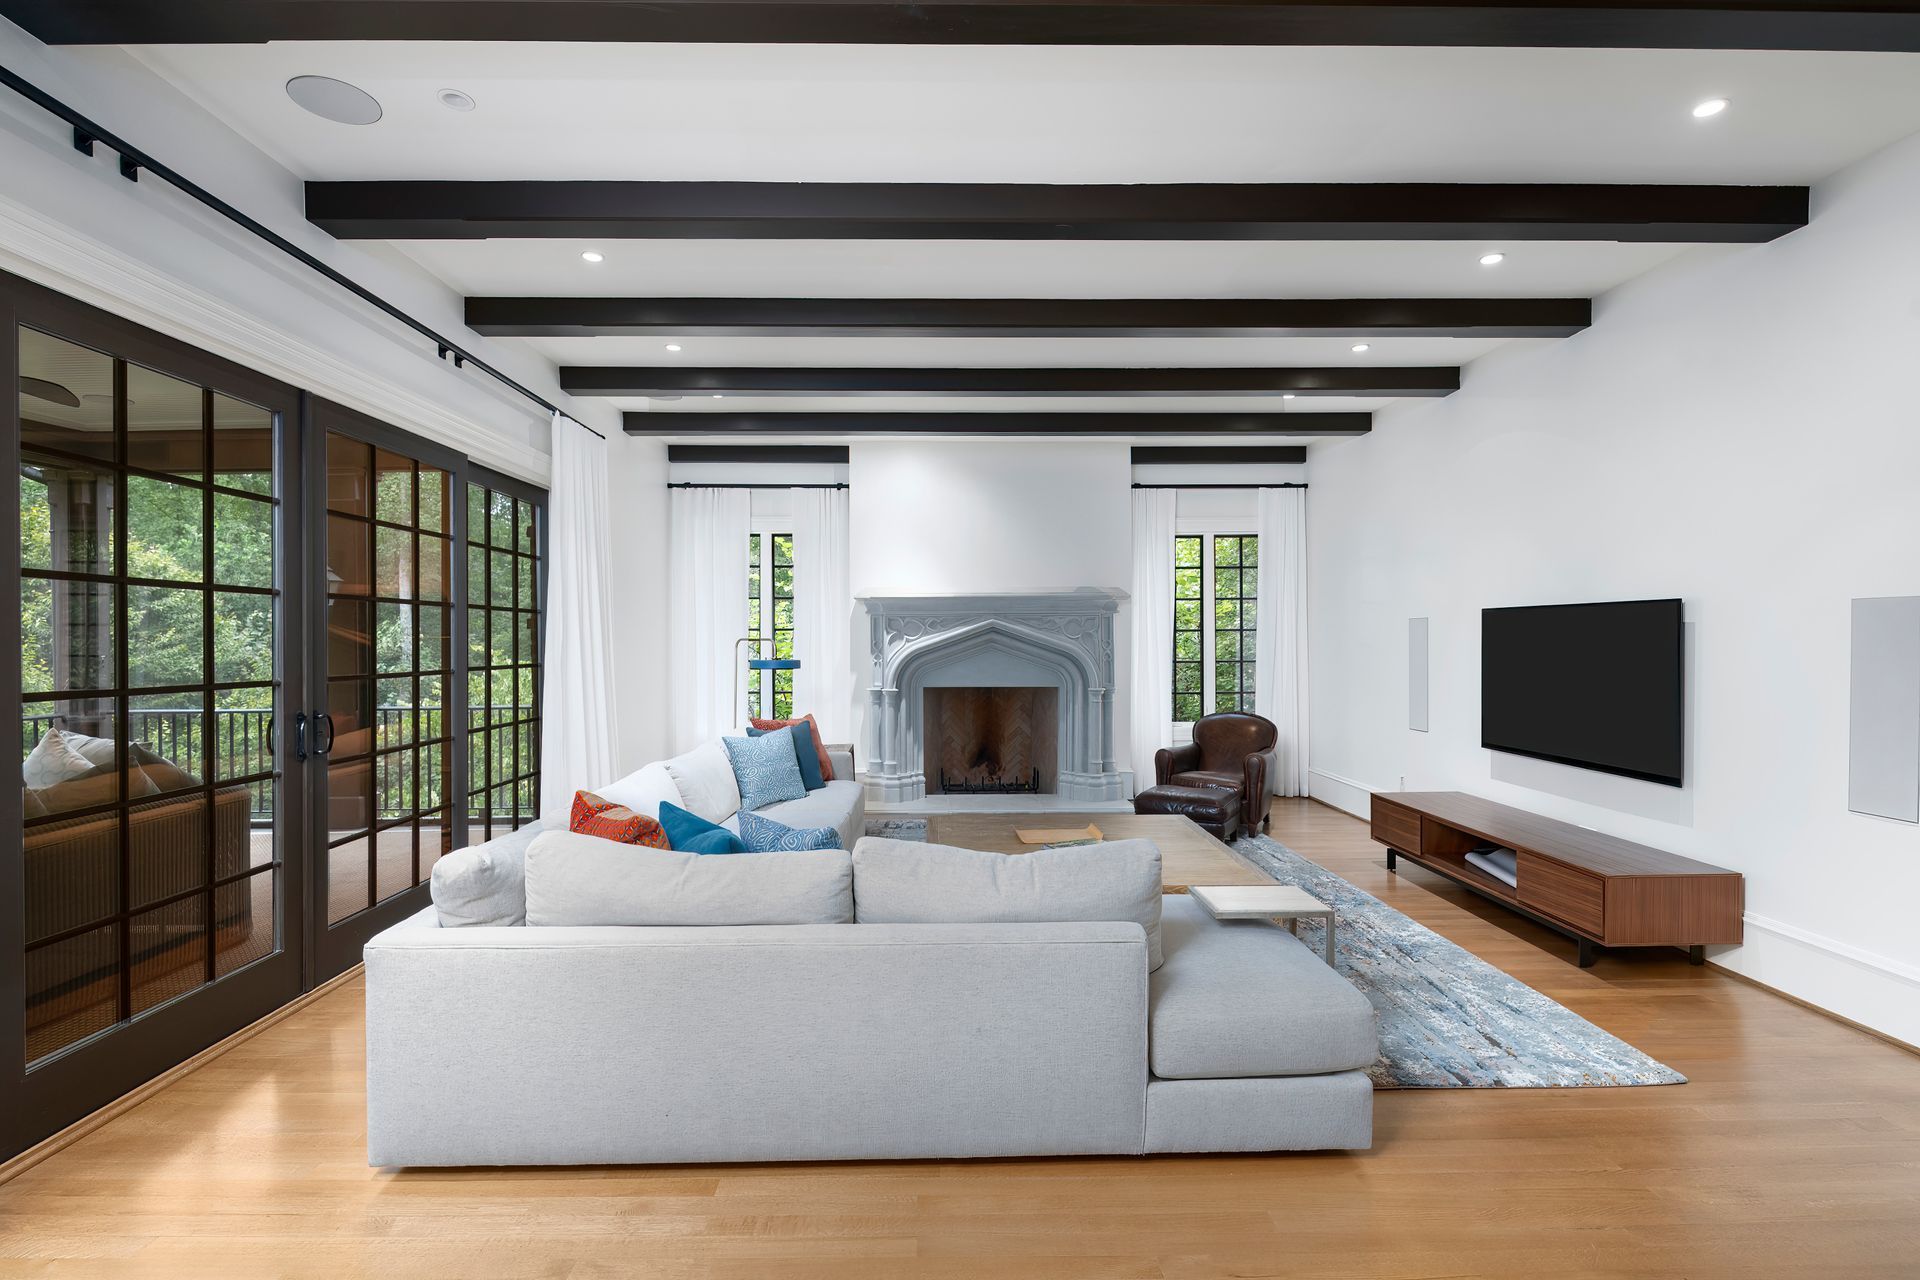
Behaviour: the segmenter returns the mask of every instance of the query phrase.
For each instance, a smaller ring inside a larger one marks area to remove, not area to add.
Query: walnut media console
[[[1397,792],[1372,795],[1371,837],[1386,846],[1390,871],[1402,857],[1576,940],[1580,967],[1592,965],[1595,947],[1674,946],[1688,951],[1693,964],[1704,963],[1704,945],[1741,942],[1745,883],[1739,873],[1457,792]],[[1465,854],[1489,841],[1517,851],[1517,886],[1511,886],[1466,862]]]

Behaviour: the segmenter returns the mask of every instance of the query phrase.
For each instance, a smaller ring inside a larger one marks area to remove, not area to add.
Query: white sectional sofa
[[[956,1157],[1359,1148],[1370,1145],[1375,1024],[1366,999],[1287,932],[1262,922],[1216,922],[1185,895],[1159,895],[1159,852],[1143,840],[1011,857],[864,838],[853,851],[715,856],[655,852],[557,832],[515,858],[483,855],[521,873],[497,876],[497,892],[518,897],[526,924],[447,928],[431,908],[367,944],[369,1159],[374,1165],[513,1165]],[[639,923],[694,918],[757,921],[704,925]]]

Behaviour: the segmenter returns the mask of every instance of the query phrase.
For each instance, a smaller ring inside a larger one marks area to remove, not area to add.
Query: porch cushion
[[[1369,1067],[1379,1053],[1373,1007],[1359,991],[1285,929],[1259,920],[1217,921],[1187,895],[1167,895],[1163,901],[1161,926],[1166,962],[1151,975],[1149,987],[1149,1059],[1152,1075],[1164,1079],[1204,1079],[1318,1074]]]

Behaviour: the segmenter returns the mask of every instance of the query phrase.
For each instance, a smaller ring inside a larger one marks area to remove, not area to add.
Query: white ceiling
[[[1542,182],[1811,184],[1920,128],[1920,56],[1894,54],[1507,49],[954,47],[288,42],[141,48],[132,52],[303,179],[595,179],[938,182]],[[398,242],[395,247],[461,295],[940,297],[1595,297],[1679,255],[1746,253],[1742,247],[1542,242],[1195,242],[499,240]],[[1496,340],[1374,339],[1366,356],[1351,354],[1352,339],[1164,338],[686,338],[675,355],[660,337],[516,340],[556,365],[1155,366],[1466,364],[1505,344]],[[982,398],[733,396],[614,401],[630,409],[864,411],[1317,411],[1372,408],[1394,402],[1271,397]],[[307,115],[284,95],[285,80],[304,73],[340,77],[369,91],[386,109],[379,124],[352,128]],[[472,94],[478,109],[454,113],[435,99],[443,87]],[[1732,100],[1723,115],[1696,121],[1689,108],[1710,96]],[[1489,249],[1509,255],[1497,268],[1477,264]]]
[[[1022,182],[1553,181],[1767,183],[1812,181],[1920,128],[1920,62],[1901,54],[1502,49],[957,47],[284,42],[139,48],[139,56],[307,179],[579,179]],[[302,73],[340,77],[372,93],[387,115],[371,127],[340,126],[307,114],[285,97],[284,82]],[[1733,99],[1734,108],[1709,122],[1691,119],[1689,108],[1713,95]],[[479,108],[464,115],[441,106],[434,94],[449,86],[473,95]]]

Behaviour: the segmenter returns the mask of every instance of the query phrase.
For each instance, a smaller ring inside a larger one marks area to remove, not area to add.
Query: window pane
[[[364,443],[336,433],[328,433],[327,506],[330,511],[361,516],[371,516],[371,492],[373,484],[371,448]]]
[[[216,491],[214,498],[214,561],[215,581],[223,585],[268,588],[273,587],[273,504]]]
[[[109,1027],[117,1020],[119,959],[118,926],[110,926],[26,952],[25,965],[27,1060],[32,1062]]]
[[[42,445],[107,463],[115,461],[113,360],[109,356],[32,329],[18,329],[19,377],[18,403],[22,446]]]
[[[338,595],[367,595],[371,593],[369,542],[370,526],[362,522],[330,514],[327,520],[327,545],[326,549],[328,592]]]
[[[216,393],[213,406],[214,422],[214,480],[216,484],[265,495],[273,493],[273,414],[268,410]]]
[[[115,646],[115,587],[105,583],[41,579],[23,576],[21,583],[22,692],[37,693],[110,688],[117,684]]]
[[[128,685],[135,688],[198,684],[206,680],[204,611],[206,594],[201,590],[140,586],[127,587],[127,624],[130,636],[138,636],[140,642],[128,644]]]
[[[446,525],[447,496],[451,482],[450,476],[445,471],[422,466],[418,472],[418,525],[421,529],[438,533],[448,532]]]
[[[127,367],[127,464],[144,470],[168,473],[195,480],[204,479],[205,455],[203,390],[197,385],[131,363]]]
[[[23,450],[20,468],[21,567],[106,575],[115,572],[115,484],[113,471],[88,463]]]
[[[385,450],[375,450],[376,519],[411,526],[414,518],[413,487],[413,463],[411,459]]]
[[[129,476],[127,501],[128,571],[132,577],[196,583],[204,579],[202,527],[204,490],[140,476]]]
[[[214,598],[214,680],[219,683],[266,683],[274,679],[275,598],[269,595],[216,592]]]
[[[376,592],[382,596],[410,599],[415,594],[414,535],[410,532],[377,525],[375,529],[376,549]]]
[[[417,596],[424,600],[441,600],[447,597],[447,582],[450,569],[450,543],[446,539],[423,533],[418,539],[419,570]]]

